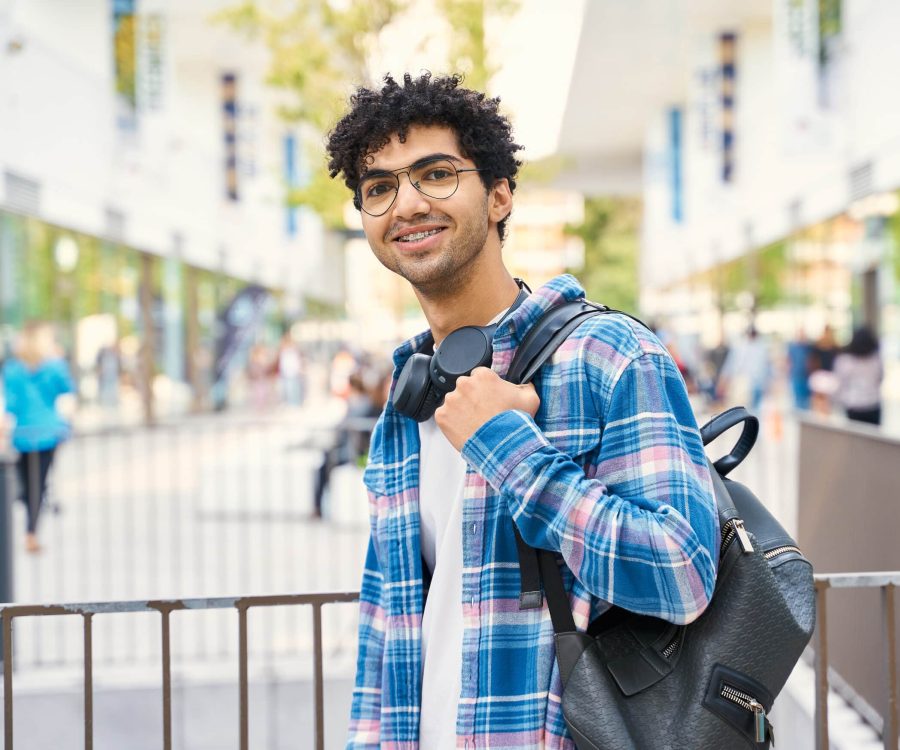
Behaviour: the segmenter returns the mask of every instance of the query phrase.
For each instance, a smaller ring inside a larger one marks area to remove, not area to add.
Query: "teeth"
[[[441,231],[441,229],[436,229],[423,232],[414,233],[401,237],[398,241],[404,242],[408,242],[417,241],[436,234]]]

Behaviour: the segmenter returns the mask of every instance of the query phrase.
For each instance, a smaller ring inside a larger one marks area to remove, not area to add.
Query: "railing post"
[[[897,680],[896,657],[897,657],[896,642],[895,584],[889,583],[882,587],[883,631],[883,641],[885,649],[886,703],[884,714],[883,737],[884,747],[888,750],[895,750],[898,746]]]
[[[12,534],[12,502],[14,494],[14,479],[13,464],[10,455],[0,448],[0,603],[10,603],[14,601],[13,581],[13,564],[14,560]],[[5,733],[4,748],[12,749],[12,644],[11,640],[12,626],[11,619],[4,615],[2,627],[0,631],[0,662],[3,668],[5,693],[4,702],[4,710],[6,726]]]
[[[15,492],[13,462],[11,456],[0,449],[0,603],[10,603],[14,601],[14,592],[13,563],[14,565],[12,522],[12,504]]]
[[[817,617],[815,655],[816,702],[815,725],[815,750],[829,750],[828,725],[828,669],[827,636],[826,594],[830,585],[828,580],[817,580],[815,584]]]
[[[314,656],[314,687],[315,719],[314,723],[315,733],[315,750],[324,750],[324,693],[323,684],[324,680],[323,669],[322,618],[321,604],[317,602],[312,604],[313,614]]]
[[[4,750],[13,750],[13,681],[12,677],[13,667],[12,640],[12,617],[5,609],[2,613],[2,632],[3,640],[2,644],[3,662],[4,702]]]

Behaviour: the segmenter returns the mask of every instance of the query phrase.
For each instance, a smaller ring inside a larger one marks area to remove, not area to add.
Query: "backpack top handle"
[[[741,405],[727,410],[713,418],[699,429],[704,447],[716,439],[727,430],[743,422],[743,430],[737,442],[730,452],[713,463],[716,470],[720,475],[725,476],[742,463],[754,446],[759,432],[759,420]]]

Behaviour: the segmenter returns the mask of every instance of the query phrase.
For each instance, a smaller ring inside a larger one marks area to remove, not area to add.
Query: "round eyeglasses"
[[[390,209],[399,191],[400,175],[405,173],[413,187],[425,196],[437,199],[445,199],[450,197],[458,190],[460,173],[483,171],[477,168],[458,168],[450,161],[443,158],[426,160],[401,169],[386,171],[372,171],[365,174],[357,187],[356,196],[357,207],[374,217],[381,216]]]

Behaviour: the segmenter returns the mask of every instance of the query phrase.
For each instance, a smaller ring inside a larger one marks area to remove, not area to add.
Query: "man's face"
[[[408,280],[416,289],[431,295],[452,291],[473,272],[487,241],[490,228],[489,194],[477,172],[461,172],[457,191],[450,198],[436,199],[422,194],[411,183],[407,174],[401,173],[396,198],[386,213],[378,217],[362,212],[363,227],[368,241],[378,260],[387,268]],[[371,155],[367,170],[394,170],[407,167],[426,158],[439,155],[446,157],[459,169],[472,169],[476,164],[462,156],[454,131],[444,126],[414,126],[409,129],[405,142],[401,143],[395,135],[387,145]]]

